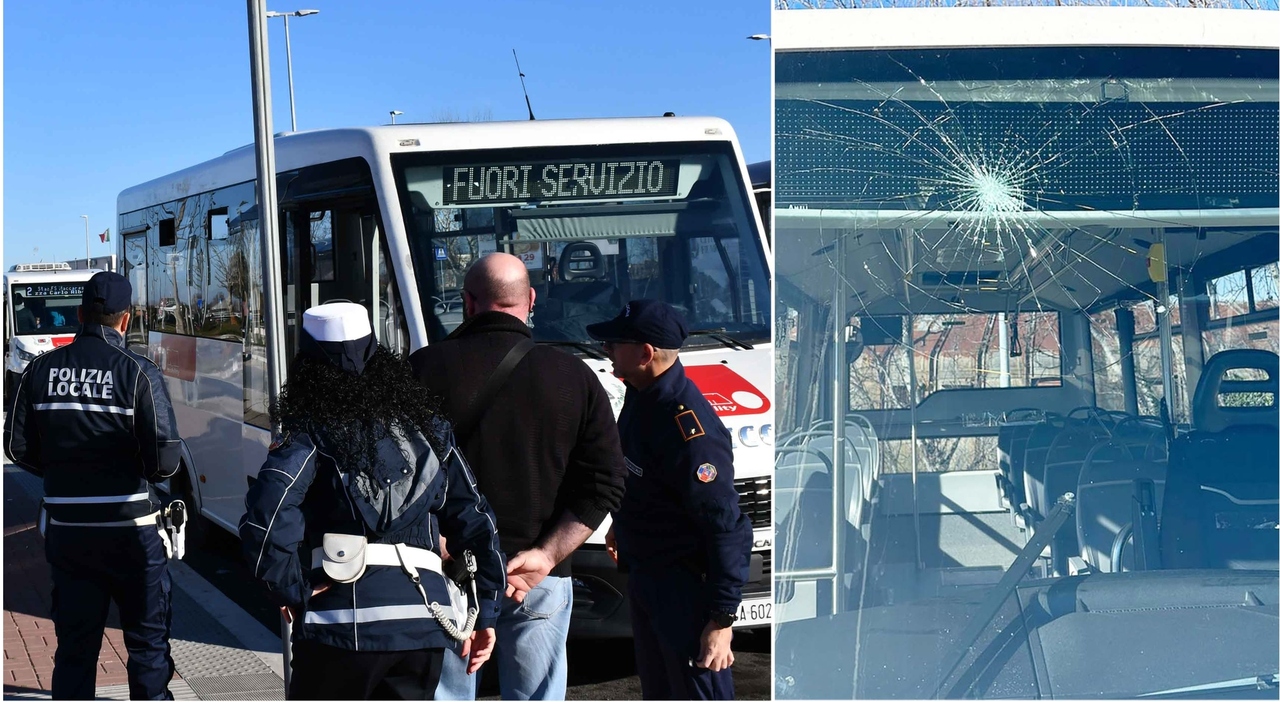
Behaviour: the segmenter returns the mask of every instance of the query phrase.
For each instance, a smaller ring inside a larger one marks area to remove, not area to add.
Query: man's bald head
[[[507,313],[523,321],[527,319],[533,306],[535,294],[531,287],[527,268],[522,260],[515,256],[500,252],[494,252],[481,257],[467,271],[464,281],[468,316],[488,311],[497,311]]]

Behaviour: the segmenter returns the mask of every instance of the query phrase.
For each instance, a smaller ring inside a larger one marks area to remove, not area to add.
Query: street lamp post
[[[84,219],[86,238],[86,269],[90,267],[91,255],[90,257],[89,226],[88,215],[79,215]]]
[[[316,14],[320,11],[311,8],[292,12],[269,12],[265,13],[266,18],[283,17],[286,40],[287,71],[291,117],[291,131],[297,131],[292,71],[290,35],[289,30],[289,16],[301,17]]]
[[[391,124],[394,125],[396,124],[396,117],[403,114],[403,111],[395,110],[391,110],[389,113],[391,117]]]

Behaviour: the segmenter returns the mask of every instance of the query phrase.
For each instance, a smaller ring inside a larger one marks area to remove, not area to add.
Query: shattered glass
[[[1207,48],[1009,47],[977,49],[787,51],[776,54],[775,230],[778,288],[778,454],[775,499],[778,571],[801,574],[778,582],[779,697],[928,697],[956,690],[967,696],[1037,697],[1051,692],[1026,683],[1037,676],[1000,676],[1022,665],[993,638],[979,657],[990,670],[940,670],[972,609],[1030,543],[1063,488],[999,482],[1024,455],[1080,470],[1092,445],[1077,436],[1115,437],[1142,432],[1167,462],[1166,439],[1195,428],[1195,390],[1206,361],[1220,351],[1248,348],[1278,352],[1276,272],[1280,166],[1277,57],[1275,50]],[[1033,575],[1050,580],[1069,575],[1066,553],[1081,554],[1073,518],[1033,564]],[[1071,441],[1054,434],[1026,435],[1056,422],[1077,430]],[[1024,443],[1012,450],[1004,438],[1020,426]],[[1110,695],[1142,691],[1110,687],[1078,693]],[[844,430],[836,432],[830,417],[846,411]],[[1105,524],[1116,533],[1127,518]]]

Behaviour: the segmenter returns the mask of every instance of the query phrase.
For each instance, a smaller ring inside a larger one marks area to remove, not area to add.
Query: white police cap
[[[367,310],[359,304],[348,302],[335,302],[316,306],[304,311],[303,328],[311,337],[320,342],[342,342],[359,340],[370,336],[372,332]]]

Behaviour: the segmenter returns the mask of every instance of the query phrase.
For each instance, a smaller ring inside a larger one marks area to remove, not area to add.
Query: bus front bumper
[[[573,591],[573,609],[569,637],[575,639],[631,638],[632,634],[630,608],[626,595],[626,575],[619,572],[615,563],[602,547],[595,545],[584,545],[572,555]],[[772,619],[771,573],[768,564],[770,552],[752,552],[749,581],[743,589],[743,599],[738,611],[737,629],[750,629],[770,626]]]

